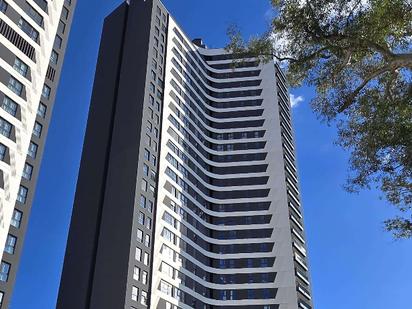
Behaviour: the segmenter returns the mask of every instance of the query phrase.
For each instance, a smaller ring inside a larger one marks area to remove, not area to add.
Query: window
[[[147,181],[143,179],[141,183],[141,190],[146,191],[147,191]]]
[[[20,186],[17,197],[17,201],[18,201],[23,204],[25,204],[27,199],[28,191],[28,189],[26,187],[22,186]]]
[[[170,203],[169,208],[175,212],[177,212],[178,207],[177,206],[175,202],[171,200]]]
[[[219,290],[219,295],[218,299],[221,300],[227,300],[227,291],[225,290]]]
[[[153,211],[153,202],[149,200],[148,203],[147,208],[150,213],[154,212]]]
[[[154,80],[156,80],[157,76],[155,72],[156,71],[151,70],[151,78]]]
[[[149,99],[150,105],[152,105],[153,107],[154,103],[154,97],[150,95],[149,94]]]
[[[9,234],[7,238],[4,251],[12,255],[14,254],[17,241],[17,238],[14,236]]]
[[[139,268],[135,266],[134,269],[133,274],[133,278],[134,280],[139,281],[140,279],[140,268]]]
[[[42,96],[47,99],[51,98],[50,97],[51,92],[51,88],[45,84],[44,85],[42,91]]]
[[[174,268],[167,264],[163,262],[162,261],[161,269],[162,273],[163,273],[169,276],[169,277],[174,279]]]
[[[173,196],[179,199],[180,197],[180,193],[173,185],[172,187],[172,192],[171,192]]]
[[[145,217],[144,213],[143,212],[139,212],[138,221],[139,224],[144,225]]]
[[[172,232],[165,228],[164,227],[162,234],[163,238],[169,241],[170,242],[175,243],[175,236]]]
[[[156,165],[157,160],[155,155],[152,155],[152,163],[155,167]]]
[[[146,291],[142,291],[141,298],[141,304],[145,306],[147,306],[147,293]]]
[[[143,165],[143,172],[145,176],[149,176],[149,169],[148,165],[144,164]]]
[[[164,212],[164,216],[163,217],[164,221],[171,225],[171,226],[176,227],[175,221],[174,217],[167,212]]]
[[[146,129],[147,132],[151,133],[153,128],[153,126],[151,122],[149,121],[148,121]]]
[[[37,115],[42,118],[45,118],[46,117],[47,107],[45,104],[41,103],[40,103],[38,108]]]
[[[161,91],[158,89],[156,94],[157,98],[162,99],[163,95]]]
[[[31,141],[28,149],[28,155],[34,159],[35,159],[37,155],[38,145],[32,142]]]
[[[0,292],[0,309],[2,305],[3,304],[4,292]]]
[[[32,180],[31,179],[33,171],[33,166],[27,163],[26,162],[22,173],[22,177],[23,177],[28,180]]]
[[[150,178],[154,181],[156,181],[157,177],[156,175],[157,175],[155,171],[153,170],[151,170],[150,173]]]
[[[150,91],[153,93],[155,93],[155,85],[152,83],[150,83]]]
[[[13,215],[11,221],[11,225],[15,227],[16,228],[20,228],[21,223],[23,214],[21,211],[14,209]]]
[[[0,133],[5,136],[5,137],[10,138],[12,129],[12,125],[8,122],[2,118],[0,116]]]
[[[144,149],[144,158],[149,161],[150,159],[150,151],[146,149]]]
[[[44,11],[45,11],[47,14],[48,4],[46,0],[35,0],[34,2]]]
[[[58,27],[58,31],[63,34],[64,33],[66,28],[66,24],[62,21],[60,19]]]
[[[167,246],[163,245],[162,248],[162,253],[165,258],[170,260],[173,261],[174,261],[174,251],[170,248]]]
[[[140,200],[140,207],[145,208],[146,206],[146,200],[145,196],[141,195]]]
[[[160,288],[161,292],[165,293],[167,295],[172,296],[172,285],[162,280],[160,286]]]
[[[26,64],[21,60],[19,58],[15,58],[15,61],[13,67],[18,73],[25,77],[26,77],[28,72],[28,68],[27,64]]]
[[[19,21],[18,25],[30,38],[36,42],[38,42],[37,41],[39,34],[27,21],[22,18]]]
[[[29,10],[28,14],[38,25],[42,27],[43,25],[43,19],[42,15],[37,12],[30,4],[29,6]]]
[[[52,50],[52,52],[50,58],[50,62],[56,65],[58,62],[59,55],[58,54],[55,50]]]
[[[142,276],[142,282],[143,284],[147,284],[148,282],[148,273],[145,271],[143,271]]]
[[[138,288],[134,286],[132,288],[132,293],[131,298],[133,301],[137,301],[138,299]]]
[[[142,230],[138,229],[137,232],[137,241],[141,243],[143,242],[143,234],[144,234]]]
[[[175,294],[174,297],[179,301],[183,301],[184,299],[184,292],[181,290],[177,288],[175,288],[174,293]],[[182,276],[184,279],[184,277],[185,276],[180,273],[179,272],[177,276],[182,280]],[[203,278],[204,279],[206,279],[205,275]]]
[[[148,266],[149,264],[149,255],[146,251],[144,254],[144,258],[143,261],[144,265]]]
[[[23,84],[21,83],[13,77],[11,76],[9,80],[8,87],[9,89],[19,96],[21,96],[23,89]]]
[[[146,247],[150,247],[150,235],[146,234],[144,238],[144,244]]]
[[[141,249],[136,247],[135,255],[135,259],[138,261],[141,261],[142,251]]]
[[[69,12],[67,8],[63,7],[62,11],[62,15],[61,15],[64,19],[68,19]]]
[[[6,12],[8,5],[4,0],[0,0],[0,11],[4,13]]]
[[[42,125],[40,123],[36,122],[35,123],[33,130],[33,135],[34,135],[40,138],[41,137],[42,129]]]
[[[7,282],[8,280],[10,270],[11,266],[10,264],[3,261],[2,260],[0,267],[0,281]]]
[[[268,260],[264,258],[262,258],[261,261],[261,267],[268,267]]]
[[[7,147],[4,145],[0,143],[0,160],[3,161],[4,161],[7,150]]]
[[[62,46],[62,41],[63,41],[61,37],[58,35],[56,35],[54,43],[54,47],[60,49]]]
[[[8,97],[6,95],[3,100],[2,105],[1,107],[7,112],[13,116],[15,117],[17,113],[18,106],[19,105]]]
[[[146,228],[150,230],[152,226],[152,219],[148,217],[146,219]]]
[[[154,140],[152,143],[152,149],[155,151],[157,151],[157,144]]]

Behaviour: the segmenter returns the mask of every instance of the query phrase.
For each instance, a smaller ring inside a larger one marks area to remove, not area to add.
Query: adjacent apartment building
[[[0,0],[0,193],[0,250],[1,254],[0,277],[0,308],[8,308],[17,271],[34,194],[44,147],[62,65],[76,0]]]
[[[122,4],[105,19],[69,236],[57,305],[57,309],[139,309],[143,308],[164,309],[312,309],[311,293],[303,219],[288,91],[284,76],[275,62],[260,63],[254,59],[237,60],[224,49],[208,49],[200,39],[190,40],[159,0],[131,0]]]

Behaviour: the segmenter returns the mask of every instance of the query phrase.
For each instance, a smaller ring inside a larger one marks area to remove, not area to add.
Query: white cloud
[[[302,96],[295,96],[294,94],[290,94],[290,100],[292,108],[293,108],[297,107],[300,103],[304,101],[304,97]]]

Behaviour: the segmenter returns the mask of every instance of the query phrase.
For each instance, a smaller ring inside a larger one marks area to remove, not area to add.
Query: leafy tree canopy
[[[291,86],[299,86],[304,83],[317,89],[317,96],[310,103],[319,117],[328,123],[337,122],[338,138],[337,143],[350,151],[350,171],[346,187],[351,193],[374,186],[380,189],[385,197],[400,210],[400,215],[385,222],[387,230],[392,231],[397,238],[412,238],[412,38],[412,0],[271,0],[275,14],[270,29],[262,36],[244,40],[239,30],[233,26],[227,31],[231,41],[226,48],[243,57],[257,57],[264,62],[274,58],[286,64],[287,75]]]

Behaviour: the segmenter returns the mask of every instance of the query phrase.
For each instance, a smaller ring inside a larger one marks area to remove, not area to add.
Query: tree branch
[[[349,14],[346,21],[346,27],[348,27],[350,23],[351,18],[353,15],[356,8],[361,4],[362,0],[358,0],[356,4],[354,5]]]
[[[257,56],[271,56],[275,58],[279,61],[283,61],[300,62],[305,62],[313,59],[317,56],[319,56],[324,59],[327,59],[331,57],[328,55],[322,55],[322,52],[329,49],[326,47],[324,47],[300,59],[298,59],[290,57],[282,57],[274,53],[259,53],[259,55],[254,55]]]
[[[341,113],[351,106],[354,102],[355,99],[365,86],[371,81],[380,75],[392,69],[393,69],[393,67],[389,65],[385,66],[368,74],[362,83],[351,93],[342,105],[338,110],[339,113]]]

